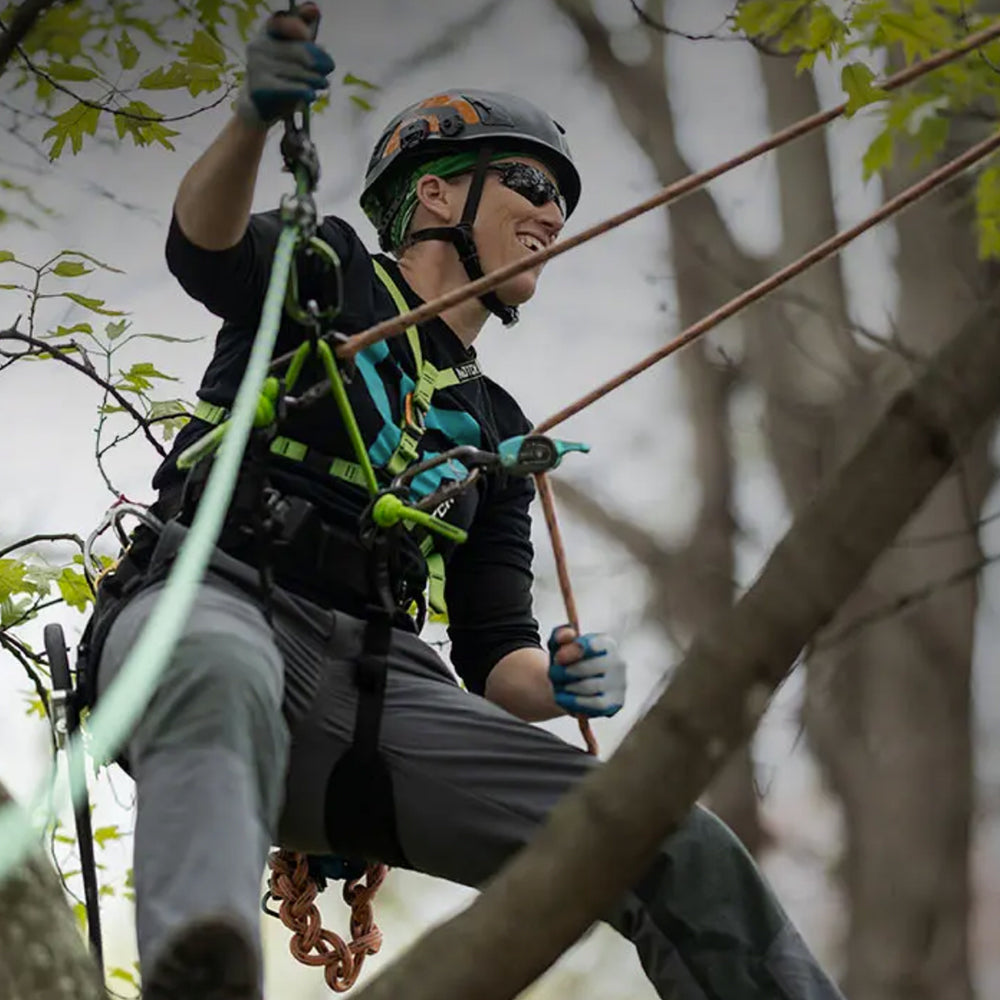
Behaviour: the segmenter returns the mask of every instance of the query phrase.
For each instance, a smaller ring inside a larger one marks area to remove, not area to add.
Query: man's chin
[[[521,306],[534,296],[536,289],[536,280],[533,276],[525,274],[498,287],[497,292],[499,298],[505,305],[514,306]]]

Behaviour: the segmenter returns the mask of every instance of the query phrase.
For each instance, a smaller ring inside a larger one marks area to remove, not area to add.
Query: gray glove
[[[293,14],[286,12],[273,14],[258,34],[247,45],[245,78],[235,104],[235,112],[244,121],[256,127],[269,127],[280,119],[291,114],[300,103],[311,103],[317,96],[318,91],[327,89],[329,85],[327,78],[335,68],[334,61],[326,51],[302,36],[314,31],[319,15],[316,5],[308,4]]]

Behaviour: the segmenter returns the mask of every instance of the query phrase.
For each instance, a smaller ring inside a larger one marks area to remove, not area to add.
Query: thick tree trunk
[[[507,866],[469,909],[430,933],[370,986],[357,994],[357,1000],[466,1000],[509,1000],[538,976],[643,872],[664,836],[686,812],[726,757],[752,734],[772,692],[804,647],[862,582],[876,560],[1000,407],[1000,304],[995,300],[936,356],[911,387],[899,393],[857,452],[799,515],[746,595],[700,634],[663,695],[609,761],[559,804],[538,837]]]
[[[41,852],[34,852],[20,866],[0,880],[0,996],[5,1000],[101,1000],[105,995],[92,959],[86,949],[77,924],[68,906],[60,881]],[[0,784],[0,806],[11,802],[6,790]]]

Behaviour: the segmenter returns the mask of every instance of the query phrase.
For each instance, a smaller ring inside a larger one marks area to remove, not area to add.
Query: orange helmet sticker
[[[417,114],[403,121],[395,128],[382,153],[382,159],[389,156],[399,149],[401,130],[414,121],[422,119],[427,122],[430,132],[435,133],[441,131],[437,114],[431,109],[450,108],[458,113],[464,122],[471,124],[478,124],[481,118],[471,103],[463,97],[446,93],[433,96],[420,103],[415,110],[427,109],[432,112],[428,114]]]

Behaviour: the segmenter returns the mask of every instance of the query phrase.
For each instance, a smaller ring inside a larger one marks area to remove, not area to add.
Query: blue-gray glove
[[[556,703],[568,713],[590,717],[615,715],[623,706],[627,687],[625,662],[619,653],[614,639],[605,633],[594,633],[577,636],[572,628],[564,625],[553,629],[548,644],[550,656],[549,677],[553,687]]]
[[[235,112],[242,120],[256,127],[268,127],[293,112],[300,103],[311,103],[317,96],[317,92],[329,88],[328,76],[335,68],[334,61],[326,51],[311,41],[320,14],[315,4],[308,3],[298,8],[294,14],[286,11],[272,14],[259,34],[248,43],[244,82],[235,104]]]

